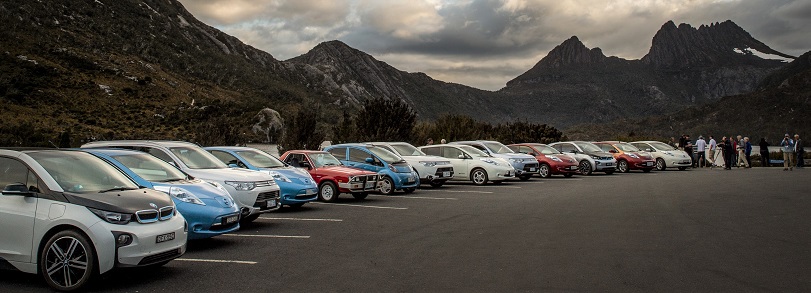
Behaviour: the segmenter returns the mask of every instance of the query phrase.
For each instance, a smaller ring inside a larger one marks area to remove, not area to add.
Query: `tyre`
[[[651,172],[652,169],[648,168],[647,169],[643,169],[643,172],[647,173]]]
[[[551,169],[549,165],[547,164],[541,164],[539,167],[539,174],[541,178],[549,178],[551,175]]]
[[[678,167],[678,170],[683,171],[687,169],[687,167]]]
[[[323,183],[319,187],[319,192],[318,199],[325,202],[333,202],[337,201],[340,192],[334,183],[328,181]]]
[[[620,160],[617,164],[617,171],[621,173],[628,173],[629,171],[629,167],[628,162],[624,160]]]
[[[254,221],[259,218],[260,214],[256,213],[258,214],[253,214],[245,217],[240,220],[241,223],[249,223]]]
[[[443,186],[446,181],[432,181],[429,183],[431,187],[438,188],[442,186]]]
[[[49,238],[39,253],[40,257],[40,261],[38,265],[40,273],[51,288],[61,291],[72,291],[80,288],[88,282],[92,277],[96,269],[96,255],[93,247],[87,237],[79,232],[74,230],[65,230],[56,233]]]
[[[380,193],[384,195],[390,195],[394,193],[395,189],[394,183],[392,179],[389,177],[385,177],[383,180],[381,185],[379,189]]]
[[[566,173],[565,172],[564,177],[569,178],[573,176],[573,173]]]
[[[519,178],[521,181],[525,181],[529,180],[532,176],[531,174],[527,175],[523,175],[519,176]]]
[[[369,193],[363,192],[355,192],[357,193],[352,193],[352,195],[355,199],[359,200],[363,200],[363,199],[367,198],[368,194]]]
[[[586,160],[584,160],[580,162],[579,166],[579,170],[582,175],[591,175],[592,173],[592,166],[590,162]]]
[[[417,189],[415,188],[406,188],[402,190],[407,194],[410,194],[414,192]]]
[[[656,165],[655,167],[657,171],[663,171],[667,168],[664,160],[660,158],[659,157],[656,161]]]
[[[477,168],[473,170],[472,169],[470,177],[472,182],[477,185],[483,185],[487,183],[489,179],[488,178],[487,172],[483,169],[479,168]]]

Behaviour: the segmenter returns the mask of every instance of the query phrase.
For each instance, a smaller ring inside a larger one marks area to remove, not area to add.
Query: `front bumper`
[[[629,161],[629,165],[630,169],[635,169],[633,170],[640,169],[650,169],[655,167],[655,160],[652,159],[648,160],[643,159],[639,159],[637,160]]]
[[[162,221],[146,224],[141,224],[136,222],[132,222],[126,225],[117,225],[101,222],[97,225],[104,225],[110,240],[99,244],[106,245],[113,245],[115,248],[115,236],[110,231],[129,234],[132,238],[132,242],[126,246],[118,247],[115,251],[115,267],[131,267],[144,266],[174,259],[184,254],[186,250],[186,245],[188,234],[186,231],[186,225],[184,217],[179,214],[168,221]],[[157,243],[157,236],[174,233],[175,237],[173,240]]]
[[[595,162],[594,167],[595,171],[608,171],[615,170],[616,168],[616,160],[595,160]]]
[[[576,173],[580,170],[578,164],[573,163],[561,164],[563,163],[558,163],[556,164],[550,164],[550,174],[559,175],[561,174]]]
[[[393,176],[394,180],[395,189],[399,189],[412,188],[418,187],[420,184],[420,180],[419,175],[415,172],[411,172],[407,173],[397,173]]]
[[[454,175],[454,171],[452,165],[437,165],[433,167],[415,167],[420,175],[420,183],[429,183],[435,181],[446,181],[451,179]]]
[[[536,174],[539,174],[539,163],[536,161],[535,163],[521,162],[514,162],[510,161],[511,165],[514,167],[516,175],[517,176]]]
[[[235,231],[239,229],[239,222],[240,216],[239,209],[234,206],[227,208],[221,207],[217,207],[210,205],[203,206],[189,203],[182,202],[176,204],[179,212],[186,220],[188,224],[188,240],[211,238],[211,237]]]
[[[299,184],[291,182],[286,182],[276,181],[280,188],[281,197],[280,204],[284,205],[301,204],[316,200],[318,193],[318,186],[314,184]]]
[[[341,192],[359,193],[360,192],[372,192],[377,190],[379,185],[378,177],[377,173],[373,175],[358,175],[354,177],[360,178],[359,181],[347,182],[339,182],[338,187]]]

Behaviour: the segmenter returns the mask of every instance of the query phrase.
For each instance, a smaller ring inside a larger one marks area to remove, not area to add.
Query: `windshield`
[[[272,156],[262,151],[256,150],[246,150],[242,151],[235,151],[240,156],[246,161],[252,165],[258,168],[277,168],[286,166],[284,163]]]
[[[117,161],[145,180],[152,182],[166,182],[182,180],[187,178],[186,174],[182,172],[175,167],[151,155],[145,153],[143,154],[131,154],[111,156]]]
[[[198,147],[172,147],[170,149],[174,155],[178,157],[189,169],[218,169],[227,168],[227,166],[221,161],[208,152]]]
[[[476,148],[471,146],[463,145],[459,145],[458,148],[464,151],[469,155],[474,158],[485,157],[491,157],[491,156]]]
[[[28,154],[41,165],[61,187],[64,191],[75,193],[97,193],[113,189],[114,190],[139,189],[139,186],[113,166],[98,158],[88,153],[80,152],[35,152]]]
[[[576,145],[580,148],[585,152],[604,152],[602,149],[595,145],[591,143],[585,142],[574,142],[575,146]]]
[[[662,151],[671,151],[675,150],[675,148],[667,144],[659,142],[651,142],[650,145],[654,147],[656,149]]]
[[[634,146],[630,144],[626,143],[616,143],[618,144],[613,145],[624,152],[639,152],[640,150]]]
[[[340,166],[343,164],[339,160],[329,153],[323,152],[325,153],[312,153],[308,155],[308,156],[313,163],[315,168],[319,168],[325,166]]]
[[[500,143],[496,142],[485,142],[487,143],[483,143],[488,149],[494,153],[501,154],[507,154],[514,153],[513,151],[506,146]]]
[[[398,162],[403,161],[400,157],[391,152],[381,148],[377,147],[367,147],[367,149],[373,153],[379,158],[384,161],[392,164]]]
[[[396,153],[402,156],[424,156],[427,155],[415,147],[409,144],[394,144],[390,146],[396,151]]]
[[[560,152],[553,148],[545,145],[533,145],[534,148],[542,154],[545,155],[554,155],[561,154]]]

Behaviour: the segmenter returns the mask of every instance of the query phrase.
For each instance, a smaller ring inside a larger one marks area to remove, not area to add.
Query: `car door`
[[[230,153],[225,151],[215,150],[210,150],[209,152],[221,161],[226,164],[230,167],[235,167],[247,169],[250,169],[248,165],[242,159],[237,157]]]
[[[384,165],[378,158],[364,150],[357,148],[349,148],[347,163],[347,165],[376,173],[384,168]],[[371,159],[371,162],[367,162],[367,159]]]
[[[33,242],[34,224],[38,199],[34,196],[8,195],[0,194],[0,233],[6,236],[0,237],[0,258],[10,261],[29,263],[33,261]],[[37,191],[38,180],[35,174],[22,162],[12,158],[0,157],[0,186],[4,191],[6,186],[13,183],[21,183],[26,185],[29,191]]]
[[[470,161],[469,156],[462,151],[454,147],[449,147],[445,146],[447,147],[442,147],[441,154],[442,157],[448,160],[452,163],[454,169],[454,173],[453,178],[461,180],[466,180],[469,178],[469,174],[471,159]],[[464,158],[462,159],[458,158],[461,154]]]

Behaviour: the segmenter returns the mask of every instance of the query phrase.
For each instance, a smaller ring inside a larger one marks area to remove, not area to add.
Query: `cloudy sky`
[[[463,84],[487,90],[496,90],[504,86],[507,81],[525,72],[557,45],[572,36],[577,36],[589,47],[600,47],[606,55],[634,59],[642,58],[649,49],[653,34],[668,20],[697,26],[730,19],[777,51],[797,56],[811,49],[811,0],[180,0],[190,12],[202,21],[239,38],[246,43],[270,53],[278,59],[285,60],[305,53],[319,43],[332,40],[340,40],[401,70],[426,73],[436,79]]]

